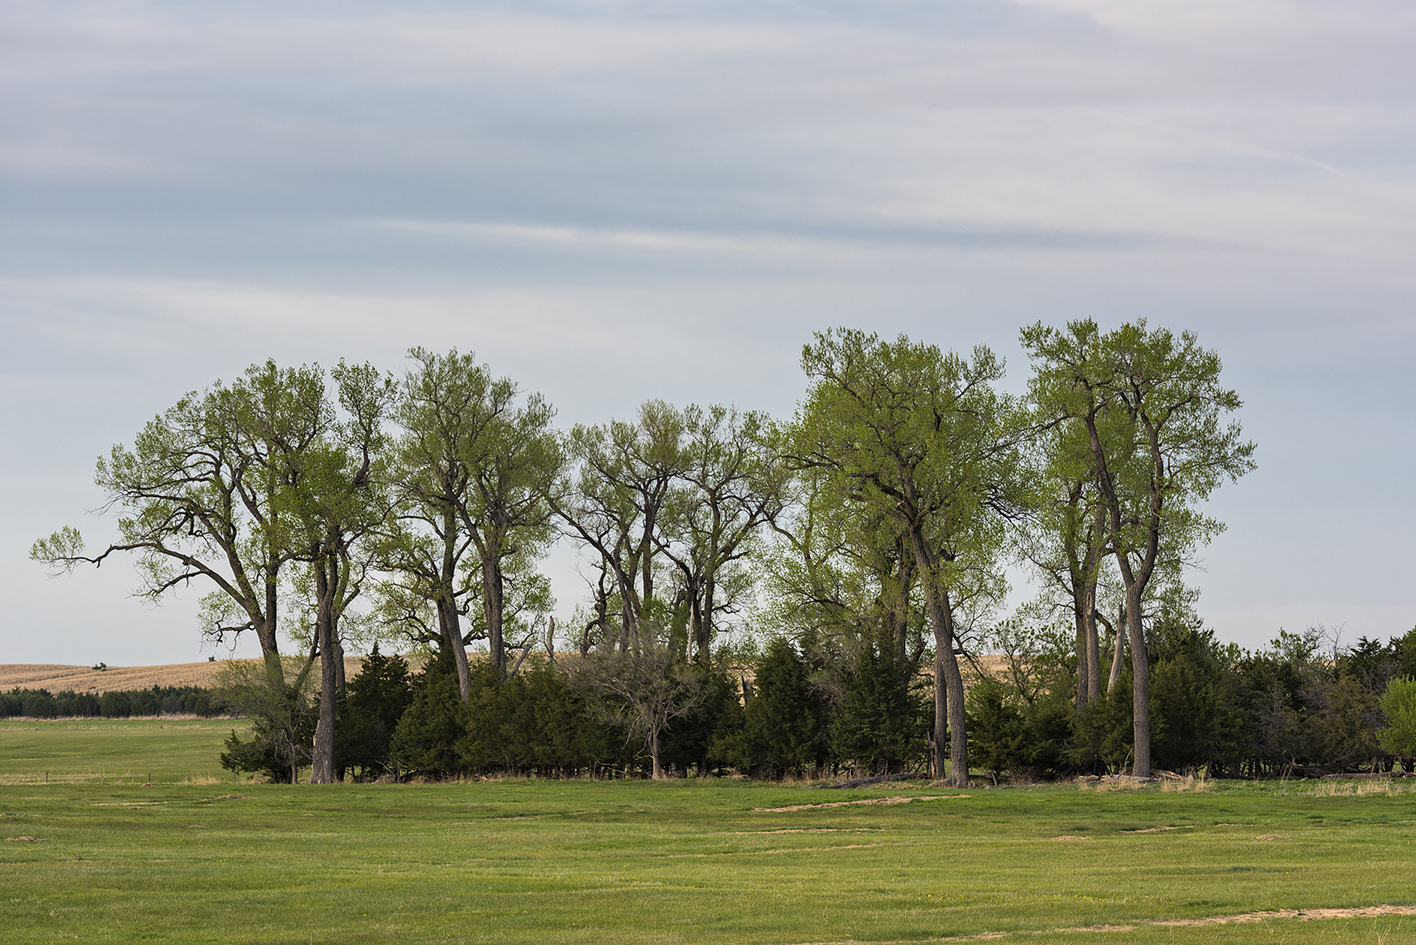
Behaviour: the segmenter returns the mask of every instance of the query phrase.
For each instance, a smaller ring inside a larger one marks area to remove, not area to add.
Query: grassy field
[[[1313,910],[1416,905],[1416,794],[1384,783],[1220,784],[1212,793],[1082,790],[1075,786],[956,791],[917,784],[840,792],[729,781],[649,783],[531,782],[311,787],[185,783],[181,772],[204,756],[208,768],[230,723],[159,723],[0,728],[0,834],[0,937],[4,942],[99,941],[266,943],[349,942],[678,942],[737,943],[913,942],[985,937],[1032,942],[1166,942],[1396,943],[1416,940],[1416,913],[1317,918]],[[87,780],[89,750],[126,758],[127,782]],[[40,760],[78,781],[21,779]],[[1251,916],[1249,921],[1209,921],[1277,910],[1306,910],[1307,917]]]
[[[228,719],[164,719],[0,720],[0,785],[31,783],[101,783],[130,784],[152,782],[156,784],[220,779],[230,782],[233,776],[219,767],[219,756],[223,740],[234,728],[244,729],[245,723]]]

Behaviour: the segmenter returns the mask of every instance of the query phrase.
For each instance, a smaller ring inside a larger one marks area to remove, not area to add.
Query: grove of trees
[[[192,584],[202,587],[201,632],[215,643],[250,632],[261,645],[262,670],[228,682],[227,701],[258,722],[246,739],[233,734],[223,764],[292,781],[307,764],[314,782],[409,773],[430,776],[508,771],[554,774],[741,770],[764,775],[925,770],[958,785],[979,771],[1049,776],[1078,771],[1193,766],[1262,775],[1298,765],[1393,764],[1410,735],[1380,735],[1383,692],[1416,663],[1416,643],[1361,644],[1341,653],[1311,634],[1282,635],[1272,651],[1248,654],[1218,643],[1196,616],[1183,565],[1224,526],[1202,511],[1210,492],[1253,468],[1254,445],[1241,437],[1238,395],[1220,383],[1221,360],[1194,337],[1137,322],[1106,332],[1088,320],[1021,332],[1033,369],[1025,397],[1001,391],[1004,363],[983,346],[961,356],[930,344],[842,329],[818,333],[801,353],[807,388],[794,417],[649,400],[629,419],[557,429],[551,405],[463,353],[414,350],[398,378],[367,365],[251,367],[239,380],[187,395],[98,462],[96,480],[118,518],[119,540],[91,553],[72,527],[36,542],[30,555],[58,571],[132,554],[150,599]],[[541,563],[557,540],[578,548],[587,592],[560,625]],[[1009,572],[1032,575],[1039,593],[1010,611]],[[361,675],[345,680],[343,653],[374,647]],[[423,657],[420,673],[378,646]],[[1392,713],[1412,699],[1394,689]]]

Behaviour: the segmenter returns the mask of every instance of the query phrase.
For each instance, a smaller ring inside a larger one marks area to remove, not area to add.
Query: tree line
[[[36,542],[31,557],[60,570],[134,554],[149,598],[195,582],[209,589],[200,606],[201,632],[216,642],[252,633],[264,657],[257,689],[290,746],[307,742],[313,781],[336,780],[342,707],[358,687],[343,678],[343,650],[376,642],[434,654],[453,695],[444,735],[449,745],[480,738],[486,696],[558,679],[591,720],[658,776],[714,699],[747,730],[787,723],[752,706],[779,698],[764,681],[744,700],[744,678],[794,653],[805,688],[783,700],[816,715],[793,723],[819,766],[846,742],[819,733],[853,730],[838,712],[855,698],[847,682],[879,663],[875,711],[911,719],[891,764],[920,764],[958,785],[968,782],[972,737],[964,674],[979,653],[1002,651],[1038,667],[1065,625],[1069,716],[1078,732],[1103,710],[1127,721],[1127,769],[1146,777],[1152,767],[1152,665],[1162,613],[1192,621],[1194,598],[1184,584],[1186,558],[1223,527],[1202,510],[1211,491],[1253,469],[1253,450],[1234,416],[1241,399],[1220,383],[1221,360],[1194,337],[1137,321],[1106,332],[1084,319],[1059,328],[1036,324],[1020,333],[1032,370],[1025,397],[1002,391],[1003,362],[984,346],[962,355],[919,342],[842,328],[818,333],[801,353],[806,387],[795,416],[781,420],[733,407],[645,402],[632,418],[557,428],[551,405],[463,353],[413,349],[401,376],[342,362],[332,370],[255,365],[237,380],[187,395],[98,462],[96,479],[118,516],[119,541],[91,554],[72,527]],[[558,625],[540,562],[557,539],[573,542],[583,557],[586,592],[570,619]],[[700,738],[693,767],[753,761],[724,733]],[[1007,614],[1008,567],[1023,564],[1040,580],[1041,594]],[[1018,671],[999,705],[1022,713],[1037,685]],[[317,714],[308,734],[297,723],[300,687],[309,687]]]
[[[17,687],[7,692],[0,692],[0,717],[55,718],[127,718],[136,716],[187,715],[214,717],[227,714],[229,709],[220,695],[207,688],[192,686],[154,686],[148,689],[130,690],[113,690],[97,693],[62,690],[55,694],[44,688],[34,689]]]

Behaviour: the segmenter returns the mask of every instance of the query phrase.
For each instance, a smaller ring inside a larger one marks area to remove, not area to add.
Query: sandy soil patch
[[[1195,926],[1260,922],[1275,919],[1296,919],[1308,921],[1328,919],[1359,918],[1402,915],[1416,915],[1416,906],[1396,906],[1384,904],[1379,906],[1352,908],[1324,908],[1297,910],[1281,910],[1183,920],[1164,920],[1145,923],[1157,926]]]
[[[1179,825],[1175,826],[1159,826],[1148,828],[1121,831],[1122,833],[1133,834],[1143,834],[1182,829],[1193,829],[1196,825]]]

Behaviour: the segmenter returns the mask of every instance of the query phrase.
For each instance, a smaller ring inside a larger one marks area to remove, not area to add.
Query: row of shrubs
[[[463,702],[450,658],[434,658],[416,675],[401,657],[372,653],[337,705],[336,765],[348,776],[441,778],[506,773],[547,777],[619,777],[649,773],[650,714],[663,715],[657,732],[659,761],[671,773],[739,771],[761,777],[839,773],[874,775],[926,768],[932,707],[929,679],[887,647],[865,644],[837,653],[809,639],[798,645],[777,638],[752,665],[733,672],[684,664],[667,668],[675,692],[656,703],[653,690],[635,704],[587,683],[586,663],[530,659],[511,679],[500,679],[489,664],[474,664],[471,696]],[[1206,768],[1212,776],[1249,777],[1413,768],[1412,762],[1384,746],[1382,696],[1393,679],[1416,675],[1416,632],[1384,644],[1364,639],[1347,648],[1332,648],[1317,631],[1282,635],[1268,648],[1250,653],[1216,641],[1209,630],[1159,626],[1150,639],[1152,755],[1156,767],[1177,770]],[[1039,653],[970,688],[968,710],[972,768],[991,777],[1052,778],[1125,769],[1132,751],[1131,686],[1127,671],[1106,694],[1077,711],[1075,664],[1067,652]],[[319,706],[296,685],[278,700],[251,698],[230,685],[220,690],[176,686],[94,694],[16,689],[0,695],[4,715],[47,718],[176,714],[244,716],[253,722],[249,734],[229,736],[221,762],[229,768],[291,781],[308,760]]]
[[[446,778],[504,773],[550,777],[617,777],[650,772],[651,712],[663,712],[657,752],[663,768],[681,773],[740,772],[759,777],[886,774],[927,768],[932,712],[930,680],[886,647],[860,644],[847,654],[778,639],[768,644],[755,664],[735,673],[682,664],[668,672],[677,688],[678,708],[655,703],[652,690],[636,704],[586,684],[587,664],[530,660],[511,679],[500,679],[490,665],[474,666],[471,695],[463,702],[450,658],[435,658],[416,676],[400,657],[370,656],[337,708],[336,765],[349,776]],[[1258,777],[1414,767],[1411,761],[1383,747],[1383,694],[1392,680],[1416,674],[1416,633],[1382,644],[1364,639],[1346,649],[1325,648],[1320,633],[1282,634],[1269,648],[1251,653],[1217,642],[1207,629],[1159,627],[1150,642],[1152,755],[1155,767],[1179,771],[1204,768],[1214,777]],[[1065,651],[1033,654],[996,678],[982,678],[970,688],[968,708],[971,768],[993,778],[1045,779],[1124,770],[1132,754],[1131,682],[1128,670],[1100,698],[1077,710],[1075,664]],[[299,700],[261,720],[245,738],[233,732],[222,760],[227,767],[288,781],[308,759],[317,703]]]
[[[1209,630],[1159,626],[1149,639],[1152,765],[1174,771],[1206,769],[1212,777],[1266,777],[1369,771],[1413,770],[1409,749],[1393,749],[1382,699],[1397,682],[1416,676],[1416,631],[1384,643],[1363,638],[1347,648],[1335,646],[1320,629],[1282,634],[1265,649],[1251,652],[1217,641]],[[994,682],[976,688],[970,696],[971,763],[995,776],[1011,774],[1048,778],[1084,772],[1100,774],[1124,769],[1132,754],[1132,691],[1129,667],[1109,692],[1077,711],[1074,662],[1064,654],[1036,661],[1021,685]]]
[[[154,686],[150,689],[128,691],[116,690],[99,694],[66,690],[55,694],[45,689],[15,688],[8,692],[0,692],[0,716],[47,719],[60,718],[125,718],[137,716],[188,715],[215,717],[229,713],[222,696],[209,689],[191,686]]]
[[[651,766],[649,714],[671,714],[658,733],[658,759],[665,770],[682,774],[740,772],[769,777],[830,770],[879,774],[916,768],[926,763],[929,720],[927,681],[880,647],[863,647],[851,669],[837,676],[829,689],[813,684],[811,667],[791,644],[779,639],[769,644],[745,685],[744,676],[689,664],[672,668],[675,693],[664,705],[650,691],[636,704],[598,694],[573,664],[531,659],[510,679],[500,679],[490,664],[474,665],[470,696],[463,702],[450,658],[438,657],[413,676],[403,658],[370,655],[358,677],[350,680],[337,711],[336,767],[350,776],[368,780],[385,776],[437,778],[502,774],[554,777],[619,777],[649,774]],[[315,699],[296,711],[288,704],[255,720],[250,734],[228,737],[221,763],[231,770],[262,773],[272,780],[290,781],[308,757],[319,705]]]

